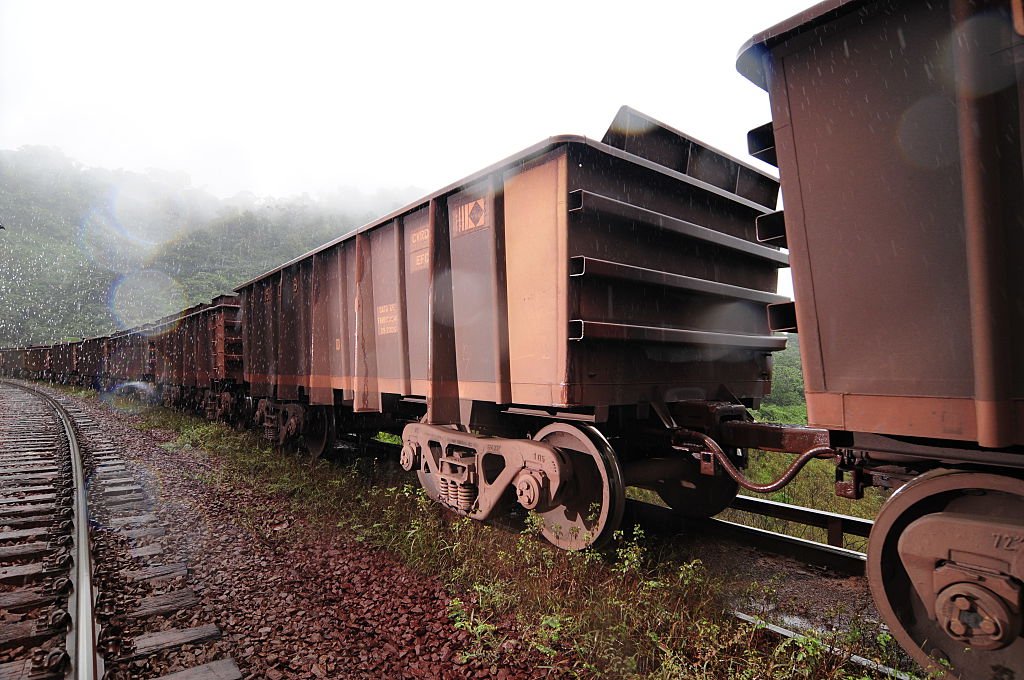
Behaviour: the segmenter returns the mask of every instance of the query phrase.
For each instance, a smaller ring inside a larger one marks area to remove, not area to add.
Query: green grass
[[[456,593],[448,613],[455,626],[471,633],[474,643],[468,655],[497,661],[506,642],[498,622],[511,622],[519,639],[559,668],[579,677],[646,678],[850,678],[871,677],[849,671],[844,662],[850,653],[866,654],[864,635],[839,632],[781,643],[755,627],[737,621],[728,614],[731,585],[687,552],[648,540],[641,532],[623,536],[615,547],[603,553],[591,551],[568,553],[553,549],[537,536],[538,525],[528,517],[523,526],[494,526],[451,515],[426,497],[412,478],[390,461],[361,457],[342,462],[319,461],[314,467],[298,459],[276,455],[258,436],[161,408],[140,410],[139,429],[161,428],[176,433],[176,439],[166,445],[221,461],[197,480],[213,486],[224,484],[246,487],[287,504],[294,513],[310,519],[313,531],[333,532],[387,551],[411,567],[441,579]],[[303,539],[293,528],[265,536],[253,511],[239,519],[267,543]]]
[[[778,491],[770,494],[761,494],[741,490],[742,494],[815,509],[869,519],[874,519],[888,495],[887,491],[876,488],[865,489],[864,499],[853,500],[837,496],[834,490],[836,465],[829,460],[812,460],[789,484]],[[723,519],[820,542],[827,542],[827,532],[823,529],[729,509],[720,515]],[[764,484],[778,479],[793,460],[793,455],[759,451],[753,451],[745,474],[752,482]],[[848,535],[844,539],[844,547],[865,552],[867,539]]]

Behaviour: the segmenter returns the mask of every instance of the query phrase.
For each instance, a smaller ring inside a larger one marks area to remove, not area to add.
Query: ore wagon
[[[1020,596],[1024,573],[1024,371],[1024,177],[1020,126],[1024,112],[1024,11],[1021,3],[961,0],[864,2],[829,0],[753,38],[740,54],[738,69],[770,94],[773,121],[750,134],[752,153],[779,165],[786,211],[763,219],[764,237],[789,245],[796,304],[775,309],[776,327],[799,330],[810,422],[831,431],[832,445],[845,451],[843,493],[856,497],[866,485],[902,486],[885,504],[873,528],[869,548],[869,578],[878,609],[896,637],[925,667],[942,660],[964,678],[1014,677],[1024,669],[1024,619]]]
[[[177,350],[182,357],[183,368],[181,382],[187,402],[201,407],[208,418],[226,418],[235,414],[242,404],[241,330],[237,297],[224,294],[178,319],[175,337],[180,346]]]
[[[0,375],[7,377],[21,377],[23,373],[25,364],[25,348],[13,347],[0,349]]]
[[[27,378],[38,379],[50,376],[50,372],[51,350],[50,346],[38,346],[31,346],[25,349],[25,370]]]
[[[106,380],[112,386],[123,383],[147,381],[152,379],[153,370],[152,353],[149,340],[149,325],[137,328],[123,331],[111,335],[107,341],[107,351]]]
[[[79,342],[61,342],[53,345],[50,351],[50,368],[54,380],[64,384],[76,383],[78,378],[77,357]]]
[[[107,338],[103,336],[83,340],[77,347],[76,365],[80,384],[89,387],[99,387],[106,373],[107,367]]]
[[[744,405],[756,406],[769,390],[772,352],[783,347],[786,339],[769,331],[764,308],[786,300],[775,294],[778,268],[788,265],[784,252],[756,241],[755,220],[774,210],[778,186],[773,178],[626,107],[622,109],[602,142],[570,136],[549,139],[240,286],[245,374],[266,434],[281,446],[302,439],[315,454],[328,445],[336,428],[358,428],[362,415],[371,427],[404,426],[402,465],[415,470],[430,496],[459,512],[484,520],[511,498],[542,515],[545,536],[562,547],[577,548],[604,542],[619,523],[627,483],[655,487],[672,504],[698,514],[715,513],[731,500],[736,485],[723,476],[698,478],[693,457],[673,449],[668,432],[677,424],[747,418]]]
[[[153,380],[165,404],[169,406],[184,405],[188,391],[185,388],[186,367],[185,362],[185,337],[191,325],[183,320],[201,309],[201,303],[162,318],[153,323],[147,334],[152,353],[153,369]]]

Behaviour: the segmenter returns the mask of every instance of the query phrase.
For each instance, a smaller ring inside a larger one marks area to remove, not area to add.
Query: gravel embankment
[[[549,658],[534,651],[499,622],[500,649],[482,653],[471,632],[456,628],[448,614],[450,595],[440,580],[414,571],[383,552],[350,539],[341,531],[314,530],[302,517],[294,516],[283,501],[255,490],[209,483],[220,462],[201,451],[162,446],[177,436],[162,430],[139,431],[130,425],[138,418],[95,402],[75,400],[106,429],[105,434],[121,445],[138,482],[147,485],[157,502],[155,512],[168,533],[157,540],[163,548],[160,563],[187,562],[190,572],[184,581],[161,584],[164,589],[192,587],[200,598],[199,606],[131,625],[124,631],[128,635],[215,622],[224,633],[219,640],[113,666],[107,678],[150,678],[226,657],[233,657],[247,678],[527,678],[559,675]]]

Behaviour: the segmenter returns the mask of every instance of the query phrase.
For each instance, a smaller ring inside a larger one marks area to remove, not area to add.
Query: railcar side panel
[[[355,314],[354,324],[353,407],[356,412],[380,412],[381,402],[377,378],[376,335],[376,311],[373,287],[371,245],[371,234],[362,232],[355,237],[354,259],[354,293],[353,306]]]
[[[268,278],[257,283],[251,287],[241,290],[242,309],[243,349],[245,378],[249,385],[251,397],[258,398],[272,397],[277,364],[276,344],[277,332],[277,301],[273,279]]]
[[[395,220],[372,231],[367,242],[370,252],[370,275],[373,299],[373,339],[376,365],[368,368],[376,371],[378,392],[406,395],[411,393],[408,356],[408,329],[406,321],[402,259],[403,242],[399,221]]]
[[[439,422],[467,421],[472,403],[587,408],[689,399],[741,398],[753,404],[768,392],[771,351],[784,347],[784,339],[771,335],[763,318],[765,305],[784,299],[774,294],[778,269],[787,259],[778,249],[756,244],[754,220],[771,209],[750,199],[774,200],[776,184],[723,155],[718,166],[706,156],[715,152],[679,136],[689,149],[688,170],[700,169],[700,180],[618,148],[581,140],[557,141],[526,153],[282,267],[240,288],[246,315],[246,354],[253,397],[270,396],[276,380],[278,399],[333,403],[338,388],[356,411],[380,412],[386,395],[428,397],[429,417]],[[276,295],[276,337],[263,313]],[[259,356],[277,347],[276,367],[259,365]],[[747,197],[732,192],[742,185]]]
[[[424,206],[402,218],[404,253],[404,323],[407,330],[406,343],[411,394],[425,396],[427,392],[429,348],[426,342],[429,326],[428,322],[431,254],[431,238],[428,209]]]
[[[276,297],[279,301],[279,313],[276,318],[278,328],[276,370],[273,374],[278,398],[286,400],[298,400],[301,394],[307,394],[309,389],[311,338],[312,329],[311,324],[310,294],[313,274],[312,259],[307,259],[283,270],[276,279],[277,285]]]
[[[52,346],[51,351],[51,370],[58,380],[66,381],[77,375],[76,364],[76,359],[78,343],[57,343]]]
[[[564,302],[569,281],[567,238],[568,207],[567,198],[567,154],[563,147],[551,153],[506,172],[504,179],[504,205],[507,223],[513,226],[506,231],[505,243],[507,287],[511,400],[522,405],[565,402],[559,382],[550,378],[567,374],[566,354],[559,350],[567,344],[568,310]]]
[[[448,197],[447,203],[456,366],[460,399],[485,401],[501,404],[512,402],[509,375],[504,232],[505,223],[499,175],[490,177]]]
[[[810,422],[833,429],[976,442],[989,448],[1024,444],[1024,306],[1020,282],[1024,274],[1024,168],[1021,138],[1024,37],[1013,29],[1009,3],[838,2],[814,8],[752,40],[740,55],[739,70],[771,94],[773,151],[778,160],[786,199],[785,228],[790,250]]]

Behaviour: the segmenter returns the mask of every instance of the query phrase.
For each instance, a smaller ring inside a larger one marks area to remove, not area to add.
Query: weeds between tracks
[[[519,531],[454,517],[426,498],[413,479],[396,466],[367,456],[339,462],[320,461],[313,467],[299,459],[276,455],[258,436],[167,409],[135,406],[137,428],[168,430],[177,436],[164,447],[189,450],[218,461],[200,479],[205,484],[242,486],[288,503],[295,514],[309,518],[318,531],[339,533],[338,540],[355,540],[390,552],[418,570],[443,578],[456,594],[447,611],[454,625],[471,633],[476,641],[472,655],[496,657],[504,642],[497,622],[512,622],[522,640],[553,659],[569,659],[571,673],[584,677],[677,678],[865,678],[873,676],[851,671],[844,659],[869,647],[879,650],[882,663],[891,663],[898,650],[874,629],[844,619],[844,631],[781,641],[754,626],[739,622],[728,614],[729,584],[687,553],[646,540],[640,531],[621,537],[614,549],[568,553],[551,548],[535,535],[538,528],[529,515]]]

